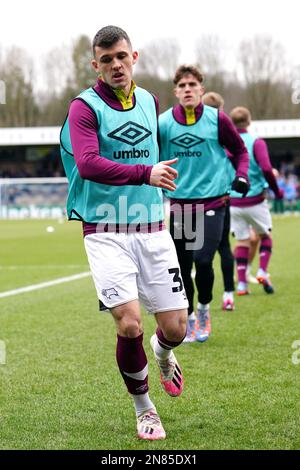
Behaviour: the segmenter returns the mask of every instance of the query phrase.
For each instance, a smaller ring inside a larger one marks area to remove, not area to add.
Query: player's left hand
[[[239,176],[237,176],[232,183],[232,187],[231,185],[232,190],[233,190],[243,195],[244,198],[248,192],[250,188],[250,185],[247,179],[243,177]]]

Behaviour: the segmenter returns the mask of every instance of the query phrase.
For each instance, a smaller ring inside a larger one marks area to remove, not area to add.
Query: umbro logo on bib
[[[201,138],[195,135],[189,133],[185,133],[171,140],[171,142],[178,146],[188,149],[196,145],[200,144],[204,142],[204,139]]]
[[[152,133],[152,132],[140,125],[131,121],[130,121],[108,134],[108,136],[116,140],[123,142],[132,146],[134,146],[138,144],[149,137]]]

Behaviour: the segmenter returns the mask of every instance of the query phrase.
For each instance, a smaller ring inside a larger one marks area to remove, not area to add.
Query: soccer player
[[[175,86],[174,91],[179,103],[162,114],[159,118],[161,160],[166,161],[170,158],[179,158],[175,166],[181,174],[174,192],[166,190],[166,194],[170,199],[170,230],[175,243],[184,283],[189,303],[189,315],[187,341],[207,341],[211,331],[209,305],[211,301],[214,278],[213,259],[222,237],[226,205],[229,198],[229,189],[227,171],[227,157],[224,146],[234,155],[237,170],[232,187],[244,194],[248,189],[247,176],[249,157],[243,142],[228,116],[214,108],[202,104],[203,88],[203,77],[198,68],[191,65],[182,65],[177,70],[173,81]],[[194,294],[194,287],[191,273],[193,262],[195,262],[196,274],[195,280],[198,292],[197,317],[200,329],[195,331]],[[202,223],[204,218],[204,228]]]
[[[224,289],[222,304],[222,309],[225,311],[230,311],[234,310],[234,257],[231,250],[230,241],[230,211],[229,200],[225,208],[225,213],[223,231],[221,240],[218,249],[221,259],[221,267],[223,279]],[[224,99],[219,93],[213,92],[206,92],[202,98],[202,104],[216,108],[223,111],[224,107]],[[229,166],[231,166],[229,159],[227,161]],[[231,184],[231,179],[228,180]]]
[[[171,396],[179,396],[183,388],[183,375],[172,349],[181,344],[186,332],[187,304],[175,248],[169,233],[165,228],[163,211],[162,188],[171,192],[176,189],[177,171],[171,167],[175,160],[159,163],[159,152],[157,138],[158,103],[156,98],[147,91],[136,86],[132,79],[133,65],[137,62],[138,52],[133,50],[130,39],[125,31],[115,26],[107,26],[98,31],[93,41],[93,55],[92,66],[99,76],[95,86],[84,91],[71,102],[68,116],[61,133],[61,149],[63,162],[69,182],[67,209],[69,219],[79,220],[83,222],[84,242],[98,297],[103,308],[109,309],[115,322],[117,334],[116,358],[119,369],[135,407],[137,419],[137,432],[140,439],[151,440],[164,439],[166,435],[155,406],[148,393],[148,364],[143,345],[143,332],[140,299],[149,312],[155,316],[157,329],[150,342],[160,371],[160,380],[166,392]]]
[[[265,141],[254,136],[248,133],[247,129],[251,122],[251,115],[249,110],[244,107],[235,107],[230,114],[231,118],[247,147],[250,157],[249,177],[250,181],[250,190],[244,198],[239,194],[234,191],[231,192],[231,228],[237,241],[235,249],[235,256],[237,268],[238,283],[237,290],[237,295],[244,295],[249,293],[246,277],[246,273],[249,257],[251,226],[259,236],[260,240],[259,255],[259,268],[256,277],[259,283],[261,283],[266,293],[271,294],[274,292],[267,270],[272,251],[272,239],[271,235],[272,225],[271,215],[265,195],[266,181],[274,193],[276,198],[282,199],[282,193],[277,184],[270,161],[267,147]]]

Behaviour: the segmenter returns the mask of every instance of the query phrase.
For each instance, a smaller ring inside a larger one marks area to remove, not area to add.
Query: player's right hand
[[[150,177],[150,185],[171,191],[173,191],[176,189],[176,185],[174,181],[178,176],[178,171],[170,166],[176,163],[178,160],[177,158],[170,160],[161,162],[153,166]]]

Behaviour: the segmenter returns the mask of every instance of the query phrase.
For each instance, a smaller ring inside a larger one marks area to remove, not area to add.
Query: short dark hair
[[[96,34],[93,40],[92,46],[94,55],[95,55],[95,47],[108,48],[110,47],[120,40],[125,39],[131,47],[131,42],[128,35],[124,30],[119,27],[111,25],[108,25],[99,30]]]
[[[173,82],[176,86],[178,82],[186,75],[190,74],[194,76],[200,83],[202,83],[204,79],[203,75],[196,66],[190,65],[182,65],[176,70]]]

